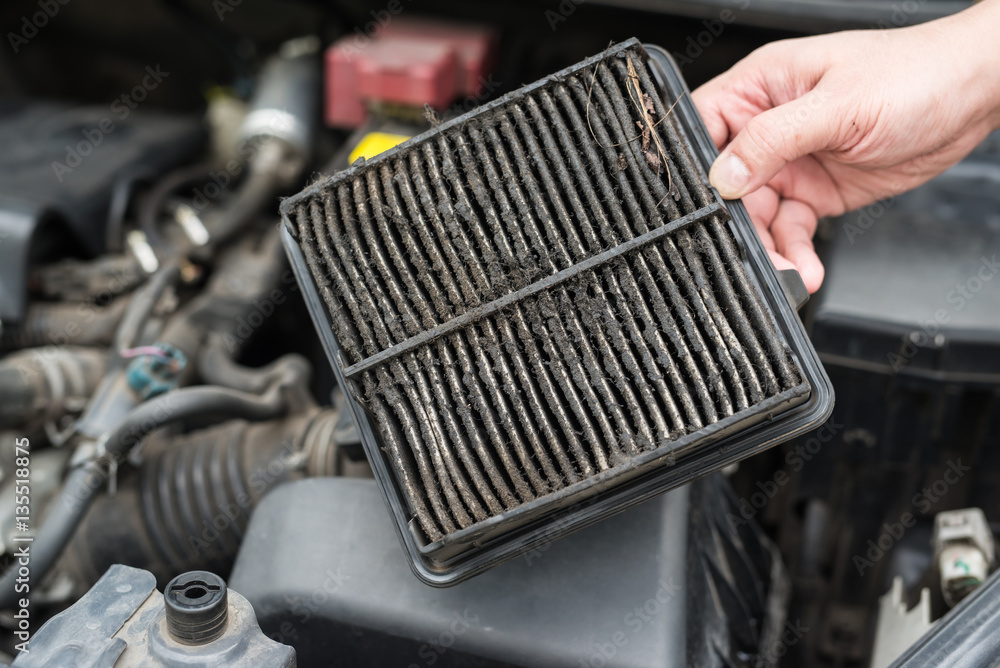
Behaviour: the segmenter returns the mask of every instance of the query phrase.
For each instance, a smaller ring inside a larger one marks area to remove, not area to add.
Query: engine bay
[[[900,10],[869,3],[822,13],[794,2],[414,2],[37,0],[0,7],[8,48],[0,58],[0,408],[0,664],[16,666],[795,666],[986,665],[1000,645],[994,535],[1000,514],[1000,293],[991,279],[1000,271],[1000,143],[993,134],[965,160],[921,188],[820,223],[815,243],[827,271],[824,286],[810,298],[795,270],[774,271],[741,203],[724,202],[707,183],[714,148],[689,92],[767,41],[849,27],[891,27]],[[903,12],[904,23],[928,20],[966,6],[942,0]]]

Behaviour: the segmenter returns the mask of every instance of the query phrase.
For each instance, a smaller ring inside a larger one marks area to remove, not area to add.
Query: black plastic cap
[[[164,594],[167,626],[171,636],[179,642],[194,645],[205,644],[218,638],[225,630],[228,619],[228,601],[227,586],[224,580],[216,574],[205,571],[190,571],[176,577],[168,583]]]

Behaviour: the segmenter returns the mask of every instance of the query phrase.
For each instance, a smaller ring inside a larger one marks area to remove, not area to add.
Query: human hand
[[[819,217],[838,215],[916,187],[955,164],[1000,125],[1000,50],[990,46],[1000,25],[1000,0],[987,0],[954,16],[909,28],[847,32],[776,42],[758,49],[725,73],[698,88],[692,95],[721,154],[710,170],[710,181],[725,199],[742,198],[777,269],[797,268],[810,292],[818,289],[825,273],[811,242]]]

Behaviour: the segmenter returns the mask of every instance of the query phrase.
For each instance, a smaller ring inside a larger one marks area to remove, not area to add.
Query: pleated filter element
[[[830,407],[816,405],[817,363],[800,329],[775,319],[775,308],[796,318],[785,299],[754,278],[760,271],[746,258],[747,241],[729,209],[706,184],[704,155],[698,155],[683,121],[692,109],[668,89],[643,48],[631,40],[587,61],[503,97],[311,187],[283,204],[287,247],[334,365],[365,435],[366,448],[419,575],[433,584],[451,583],[638,498],[629,487],[665,488],[679,483],[700,451],[719,459],[719,444],[806,404],[815,417]],[[763,251],[752,237],[757,263]]]

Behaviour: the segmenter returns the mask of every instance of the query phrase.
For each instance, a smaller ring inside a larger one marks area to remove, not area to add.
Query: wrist
[[[995,48],[996,36],[1000,31],[1000,0],[982,0],[967,9],[946,19],[952,23],[950,30],[952,38],[951,48],[953,56],[949,58],[958,68],[967,70],[965,78],[970,90],[978,91],[983,96],[982,113],[991,130],[1000,130],[1000,49]]]

